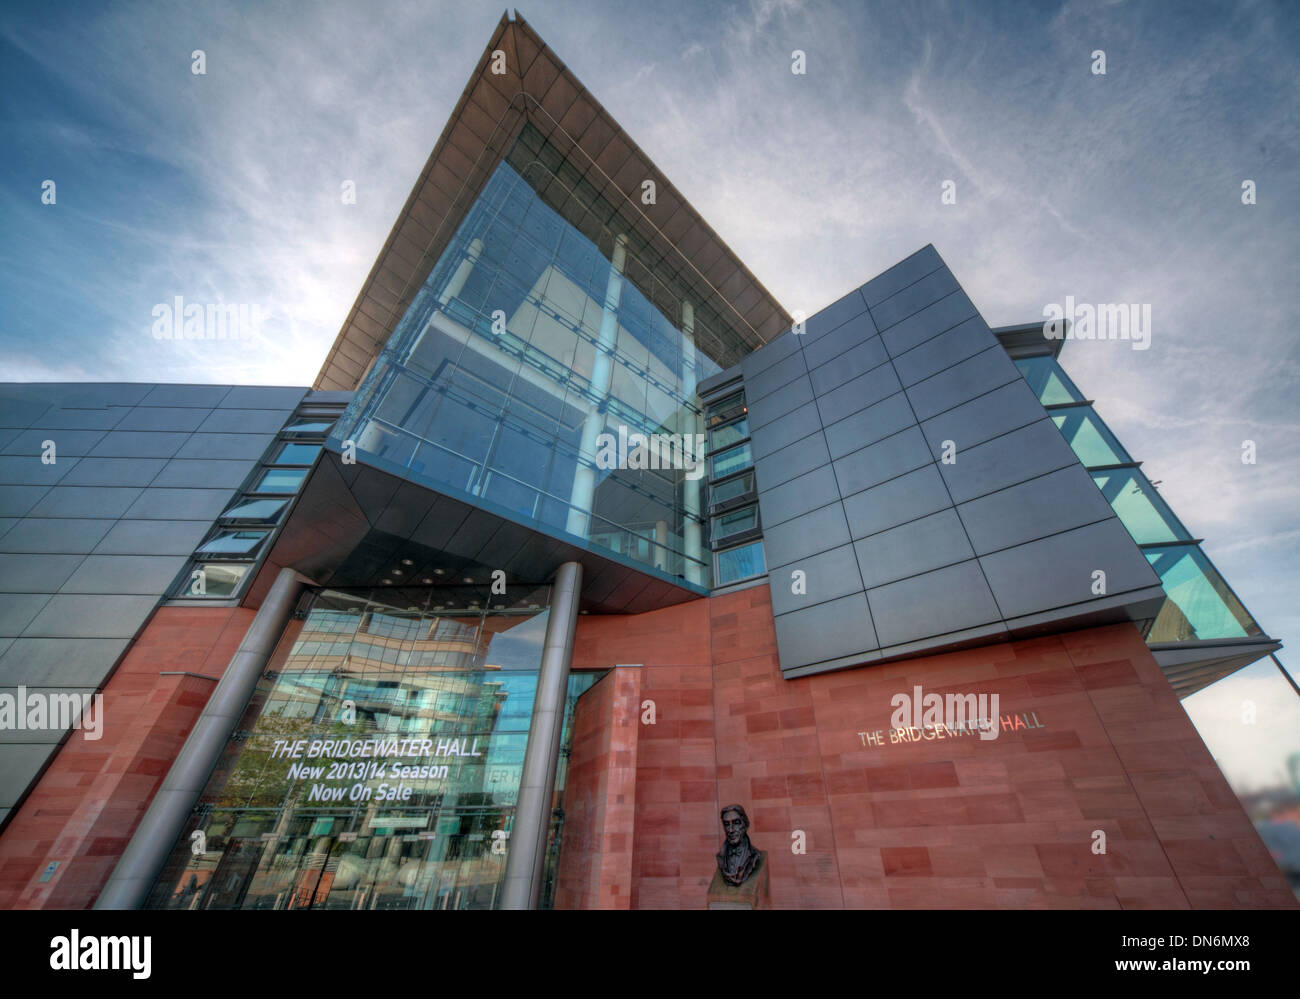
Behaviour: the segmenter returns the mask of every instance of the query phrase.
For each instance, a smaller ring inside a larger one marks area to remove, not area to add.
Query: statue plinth
[[[741,885],[734,886],[726,882],[720,870],[715,870],[707,895],[706,908],[711,910],[718,909],[765,909],[770,907],[769,894],[769,882],[765,851],[758,851],[758,860],[752,873]]]

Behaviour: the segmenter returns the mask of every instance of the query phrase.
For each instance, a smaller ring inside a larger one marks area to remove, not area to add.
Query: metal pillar
[[[573,561],[560,566],[553,585],[535,700],[533,706],[513,827],[510,837],[500,905],[501,909],[535,909],[539,904],[564,716],[567,682],[571,665],[582,578],[582,565]]]
[[[701,483],[698,477],[683,479],[683,540],[685,560],[685,576],[690,583],[703,584],[703,551],[701,523],[699,519],[701,507]],[[698,382],[698,373],[694,332],[694,312],[692,303],[684,300],[681,304],[683,344],[686,360],[683,366],[683,379],[682,394],[688,401],[694,396]],[[688,407],[682,406],[683,422],[684,451],[692,462],[704,462],[705,454],[696,452],[695,443],[703,428],[702,416],[692,416]]]
[[[303,589],[304,581],[292,569],[282,568],[235,653],[95,904],[95,909],[134,909],[142,907],[154,882],[191,815],[194,806],[245,709]]]

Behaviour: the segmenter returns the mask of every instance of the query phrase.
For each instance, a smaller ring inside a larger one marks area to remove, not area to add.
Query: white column
[[[591,382],[593,398],[588,401],[589,409],[584,423],[566,528],[569,533],[585,538],[589,536],[591,511],[593,507],[596,475],[595,469],[581,460],[594,461],[597,439],[605,425],[604,403],[608,396],[613,367],[613,355],[617,341],[618,315],[626,256],[627,237],[620,234],[616,239],[608,278],[598,343],[594,361]]]
[[[476,238],[470,242],[466,254],[459,263],[448,284],[439,297],[440,307],[445,307],[451,299],[459,295],[479,258],[483,248],[482,239]]]

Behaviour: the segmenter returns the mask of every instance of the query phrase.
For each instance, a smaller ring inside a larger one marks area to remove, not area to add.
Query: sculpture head
[[[749,827],[749,821],[743,807],[739,805],[730,805],[721,810],[720,817],[724,830],[727,843],[733,846],[737,846],[746,838],[746,834]]]

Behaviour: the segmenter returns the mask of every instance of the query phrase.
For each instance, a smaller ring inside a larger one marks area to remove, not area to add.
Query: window
[[[191,572],[180,593],[181,596],[218,598],[231,596],[251,566],[249,563],[225,563],[201,562],[191,567]]]
[[[200,555],[215,556],[227,555],[236,556],[252,556],[268,535],[266,530],[223,529],[196,550]]]
[[[715,507],[755,492],[754,472],[750,471],[710,486],[710,503]]]
[[[747,531],[757,528],[758,524],[758,508],[755,504],[714,517],[711,522],[711,537],[716,541]]]
[[[760,575],[765,571],[763,551],[761,541],[754,542],[718,553],[715,557],[716,569],[716,585],[723,585]]]
[[[1147,636],[1147,642],[1167,642],[1221,638],[1239,638],[1259,636],[1262,632],[1197,545],[1171,545],[1144,549],[1144,554],[1157,573],[1168,598]]]
[[[1014,362],[1033,391],[1044,405],[1050,405],[1084,401],[1084,397],[1073,384],[1057,362],[1049,354],[1035,357],[1018,358]]]
[[[296,491],[307,474],[306,469],[267,469],[258,480],[253,491],[260,493],[291,493]]]
[[[712,459],[712,478],[719,478],[752,466],[752,456],[750,445],[746,443],[715,454]]]
[[[747,419],[742,419],[710,431],[710,450],[719,450],[737,443],[749,437]]]
[[[1135,541],[1141,544],[1190,540],[1190,535],[1173,514],[1141,472],[1131,467],[1091,472],[1095,482]]]
[[[1128,463],[1132,460],[1127,453],[1089,406],[1080,406],[1053,411],[1052,418],[1084,466],[1090,468],[1099,466]]]
[[[315,460],[321,449],[321,445],[302,443],[286,442],[280,449],[273,462],[278,465],[311,465]]]
[[[734,393],[715,403],[709,405],[707,409],[707,424],[710,429],[719,426],[746,414],[747,410],[743,391]]]
[[[275,523],[290,500],[286,499],[246,499],[227,510],[222,516],[222,520],[235,521],[248,521],[263,524]]]

